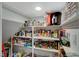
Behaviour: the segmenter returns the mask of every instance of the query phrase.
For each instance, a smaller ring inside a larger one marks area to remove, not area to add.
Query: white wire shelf
[[[24,45],[24,43],[22,44],[15,43],[14,45],[18,46],[25,47]],[[30,47],[26,47],[27,48],[32,48],[31,45]]]
[[[34,47],[34,49],[39,50],[51,52],[60,52],[58,50],[54,49],[50,49],[42,48]]]
[[[33,37],[27,36],[15,36],[13,37],[20,38],[31,38]]]
[[[34,39],[38,39],[50,41],[57,40],[59,41],[59,38],[55,38],[49,37],[34,37]]]

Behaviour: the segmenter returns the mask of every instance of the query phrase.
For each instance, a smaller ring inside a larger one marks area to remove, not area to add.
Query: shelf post
[[[34,57],[34,27],[32,25],[32,57]]]

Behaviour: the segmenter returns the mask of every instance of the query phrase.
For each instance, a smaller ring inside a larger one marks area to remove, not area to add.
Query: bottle
[[[54,31],[53,37],[54,36],[56,39],[57,37],[57,31]]]
[[[53,15],[52,19],[52,23],[53,25],[57,25],[57,16]]]
[[[44,38],[45,34],[45,30],[42,30],[42,35]]]
[[[57,25],[57,16],[55,16],[54,24]]]
[[[51,25],[51,14],[48,14],[47,17],[47,24],[48,26]]]
[[[47,37],[51,37],[51,30],[48,30],[47,33]]]
[[[52,18],[52,26],[54,23],[54,15]]]

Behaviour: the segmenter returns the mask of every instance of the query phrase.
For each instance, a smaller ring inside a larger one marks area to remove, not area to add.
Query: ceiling
[[[52,12],[61,11],[61,9],[65,6],[65,2],[5,2],[4,1],[3,6],[9,8],[7,9],[11,9],[11,10],[20,14],[24,16],[31,17],[41,16],[45,16],[46,14],[46,12]],[[38,6],[42,8],[42,10],[40,11],[36,11],[35,8],[36,7]]]

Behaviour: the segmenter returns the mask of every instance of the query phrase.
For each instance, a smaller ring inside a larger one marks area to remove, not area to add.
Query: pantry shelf
[[[34,26],[35,31],[36,30],[43,29],[50,30],[48,29],[53,30],[60,29],[60,25],[53,25],[49,26]]]
[[[19,46],[23,46],[25,45],[16,43],[14,45]]]
[[[16,38],[31,38],[33,37],[29,37],[21,36],[13,36]]]
[[[39,50],[47,51],[52,52],[60,52],[58,50],[54,49],[50,49],[42,48],[34,47],[34,49]]]
[[[47,27],[45,26],[27,26],[30,27]]]
[[[16,43],[13,45],[18,46],[24,47],[24,44],[20,44]],[[28,48],[33,48],[31,46],[29,47],[25,47]]]
[[[38,39],[50,41],[57,40],[59,41],[59,38],[55,38],[47,37],[34,37],[34,39]]]

